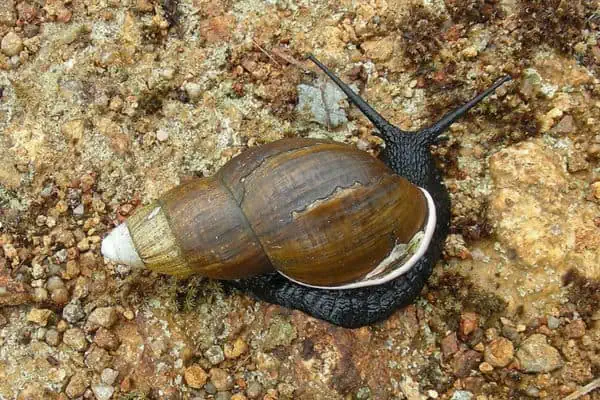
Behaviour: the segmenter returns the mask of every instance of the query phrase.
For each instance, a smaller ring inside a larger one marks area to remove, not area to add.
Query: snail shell
[[[106,258],[122,263],[145,267],[157,272],[183,277],[195,274],[217,279],[242,279],[275,270],[294,282],[317,288],[342,289],[373,285],[388,281],[407,271],[426,250],[435,227],[435,207],[428,193],[395,173],[381,161],[351,146],[330,141],[295,138],[281,140],[247,150],[225,164],[214,176],[195,179],[170,190],[159,199],[140,209],[103,241],[102,251]]]

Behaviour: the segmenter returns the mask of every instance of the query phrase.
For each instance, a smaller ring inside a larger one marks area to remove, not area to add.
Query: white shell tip
[[[135,248],[126,223],[123,223],[115,228],[108,236],[103,239],[101,247],[102,255],[107,259],[115,263],[129,265],[135,267],[144,267],[144,264]]]

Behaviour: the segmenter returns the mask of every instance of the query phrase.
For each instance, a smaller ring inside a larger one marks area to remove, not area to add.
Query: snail
[[[438,122],[417,132],[402,131],[388,122],[317,59],[310,55],[310,60],[338,85],[348,98],[374,125],[386,145],[379,159],[353,146],[333,141],[303,138],[289,138],[250,148],[230,160],[213,176],[195,179],[175,187],[153,202],[142,207],[104,238],[101,250],[105,258],[118,263],[147,268],[155,272],[182,277],[196,274],[219,280],[265,301],[301,311],[336,325],[349,328],[359,327],[383,320],[398,308],[408,304],[417,297],[441,255],[445,239],[449,232],[450,198],[429,149],[452,123],[511,78],[506,76],[462,106],[448,113]]]

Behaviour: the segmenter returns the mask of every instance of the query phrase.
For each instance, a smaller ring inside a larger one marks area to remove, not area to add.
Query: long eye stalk
[[[307,57],[318,66],[346,95],[349,101],[357,107],[373,124],[380,132],[380,136],[386,141],[393,140],[393,136],[399,133],[406,133],[390,123],[384,118],[346,84],[338,77],[312,55]],[[447,113],[437,122],[431,126],[418,131],[417,134],[422,135],[424,142],[431,144],[452,124],[463,115],[492,93],[503,84],[511,80],[510,76],[506,75],[498,80],[486,90],[479,94],[463,105]]]

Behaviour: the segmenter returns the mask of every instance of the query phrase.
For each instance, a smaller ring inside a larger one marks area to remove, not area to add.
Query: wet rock
[[[223,350],[220,346],[216,345],[212,345],[204,354],[205,356],[209,361],[212,365],[216,365],[222,362],[225,358]]]
[[[562,359],[557,349],[548,344],[545,336],[541,334],[533,334],[522,343],[517,351],[516,356],[520,363],[520,367],[524,372],[537,373],[547,373],[562,367],[563,363]]]
[[[81,329],[77,328],[72,328],[65,331],[63,337],[63,342],[70,347],[77,351],[83,352],[87,349],[88,345],[85,334]]]
[[[468,376],[473,369],[477,369],[482,357],[480,353],[476,351],[472,350],[462,350],[455,355],[452,361],[452,365],[454,374],[458,377],[464,377]]]
[[[586,326],[584,321],[582,320],[575,320],[568,324],[565,328],[565,332],[567,337],[570,338],[580,338],[584,336],[586,331]]]
[[[484,356],[486,362],[495,367],[505,367],[513,360],[514,350],[512,342],[505,338],[501,337],[494,340],[486,346]]]
[[[184,378],[187,385],[193,388],[198,389],[202,388],[205,385],[208,378],[208,375],[201,366],[195,364],[185,369],[184,374]]]
[[[67,321],[71,323],[75,323],[81,320],[85,317],[85,313],[81,304],[79,301],[76,300],[66,305],[63,309],[63,318]]]
[[[13,56],[17,55],[22,51],[23,47],[23,42],[21,38],[14,32],[10,31],[5,35],[0,43],[0,47],[2,52],[8,56]]]
[[[27,320],[41,326],[46,326],[49,319],[53,314],[52,310],[46,309],[34,309],[29,312],[27,316]]]
[[[109,400],[112,396],[114,392],[114,388],[111,386],[104,384],[98,384],[92,386],[92,390],[97,399],[98,400]]]

